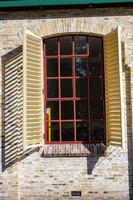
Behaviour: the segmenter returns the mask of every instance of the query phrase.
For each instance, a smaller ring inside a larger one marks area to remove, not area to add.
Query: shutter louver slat
[[[123,98],[122,77],[122,62],[121,41],[121,29],[119,26],[117,29],[113,31],[109,34],[104,37],[104,48],[105,74],[105,78],[106,106],[106,125],[107,143],[108,145],[112,145],[124,147],[125,144],[124,139],[124,117]]]
[[[43,102],[42,93],[43,89],[42,78],[42,67],[43,69],[42,62],[42,39],[27,30],[24,30],[24,44],[23,51],[24,63],[24,73],[23,71],[24,77],[23,87],[24,101],[24,109],[23,122],[24,142],[24,149],[25,149],[37,146],[42,144],[43,126]]]

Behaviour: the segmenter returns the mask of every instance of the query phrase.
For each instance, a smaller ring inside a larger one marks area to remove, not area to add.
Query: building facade
[[[120,200],[133,199],[133,188],[132,131],[132,93],[133,59],[132,55],[133,49],[132,45],[133,41],[133,14],[132,1],[124,2],[122,4],[116,5],[111,2],[107,5],[97,1],[98,4],[87,4],[93,2],[87,2],[83,5],[71,5],[64,7],[47,5],[48,7],[37,5],[25,5],[14,6],[11,2],[5,5],[4,0],[1,4],[0,19],[0,45],[1,109],[0,120],[1,124],[0,167],[0,200],[15,200],[74,199],[115,199]]]

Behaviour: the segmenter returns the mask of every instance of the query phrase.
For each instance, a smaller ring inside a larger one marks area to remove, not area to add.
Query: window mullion
[[[59,131],[60,143],[62,141],[61,128],[62,127],[61,120],[61,85],[60,70],[60,41],[58,37],[58,81],[59,95],[58,93],[59,97]]]
[[[89,65],[89,61],[88,63],[87,71],[88,77],[88,127],[89,131],[88,129],[89,139],[90,143],[91,141],[91,118],[90,109],[91,105],[90,107],[91,103],[90,98],[91,100],[90,95],[90,76]],[[90,48],[89,43],[89,38],[90,40],[89,36],[87,40],[88,46],[87,44],[88,48],[88,61],[89,59],[89,55],[90,57],[89,52],[89,46]]]
[[[75,101],[76,97],[76,85],[75,70],[75,59],[74,44],[74,37],[73,35],[72,42],[72,61],[73,75],[73,95],[74,99],[73,103],[74,107],[74,140],[76,143],[76,99]]]

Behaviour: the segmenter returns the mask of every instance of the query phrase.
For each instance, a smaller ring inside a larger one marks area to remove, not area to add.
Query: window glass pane
[[[50,108],[46,110],[49,110],[47,111],[51,113],[47,113],[50,115],[51,120],[58,120],[59,118],[59,102],[57,101],[50,101],[46,103],[46,108]]]
[[[90,36],[89,39],[89,52],[90,56],[96,57],[101,55],[103,50],[102,49],[102,39],[100,37],[96,37]]]
[[[77,79],[76,82],[76,97],[88,97],[88,80],[86,79]]]
[[[47,124],[47,141],[50,141],[48,142],[53,141],[59,141],[60,140],[59,133],[59,123],[57,122],[50,122],[48,123]]]
[[[62,125],[62,132],[61,130],[62,136],[62,141],[74,141],[74,122],[63,122]]]
[[[75,54],[86,54],[87,52],[87,36],[76,36],[74,37],[75,43]]]
[[[90,60],[89,58],[89,74],[92,76],[100,76],[101,74],[101,60],[99,59],[92,59]]]
[[[91,130],[92,128],[92,135],[91,138],[92,136],[92,141],[95,142],[99,141],[102,142],[104,141],[104,126],[102,122],[96,121],[97,122],[93,122],[92,125]]]
[[[103,117],[103,102],[100,100],[94,100],[94,98],[91,102],[90,109],[91,107],[91,118],[96,119],[102,119]]]
[[[64,119],[73,119],[74,117],[74,108],[73,101],[62,101],[61,104],[61,118]]]
[[[80,76],[83,77],[87,76],[87,72],[88,60],[85,58],[76,58],[75,63],[75,68],[76,76]]]
[[[58,98],[58,80],[47,80],[47,97],[50,98]]]
[[[102,95],[102,82],[101,78],[94,78],[92,79],[91,77],[90,82],[90,96],[93,97],[101,97]]]
[[[45,40],[45,43],[46,55],[58,55],[58,38],[53,38]]]
[[[68,55],[72,54],[72,37],[70,36],[63,36],[65,37],[60,37],[60,54],[63,55]]]
[[[46,119],[47,127],[47,141],[51,142],[63,140],[62,141],[80,141],[103,142],[105,138],[104,137],[104,106],[103,102],[104,100],[103,85],[104,83],[102,58],[103,52],[103,39],[99,37],[80,35],[68,36],[64,36],[52,38],[45,40],[46,62],[46,73],[47,79],[46,85],[47,89],[45,106],[46,104],[47,120]],[[76,134],[74,137],[74,131],[75,130]],[[71,56],[74,54],[74,57]]]
[[[47,59],[47,77],[58,77],[58,59]]]
[[[69,79],[65,80],[61,80],[61,97],[72,97],[73,95],[72,84],[72,80],[71,79],[67,80]]]
[[[60,74],[62,77],[65,76],[63,77],[72,76],[72,59],[70,58],[63,58],[65,59],[61,59],[60,62]]]
[[[87,122],[77,122],[76,125],[76,131],[77,139],[76,137],[77,141],[88,141],[89,139],[88,124]]]
[[[81,101],[76,101],[76,118],[79,119],[88,119],[88,100],[79,100]]]

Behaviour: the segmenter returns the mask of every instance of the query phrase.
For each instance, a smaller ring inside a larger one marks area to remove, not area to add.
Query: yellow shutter
[[[24,28],[23,53],[23,105],[23,124],[24,144],[24,149],[36,146],[41,145],[43,140],[43,95],[42,97],[43,89],[43,79],[42,50],[42,39],[31,32],[25,29]]]
[[[124,147],[125,144],[124,139],[124,112],[123,99],[124,101],[123,94],[122,71],[122,59],[121,38],[121,27],[118,27],[117,29],[113,31],[109,34],[104,37],[104,54],[105,74],[105,83],[106,103],[106,127],[107,141],[107,145],[114,145]]]

